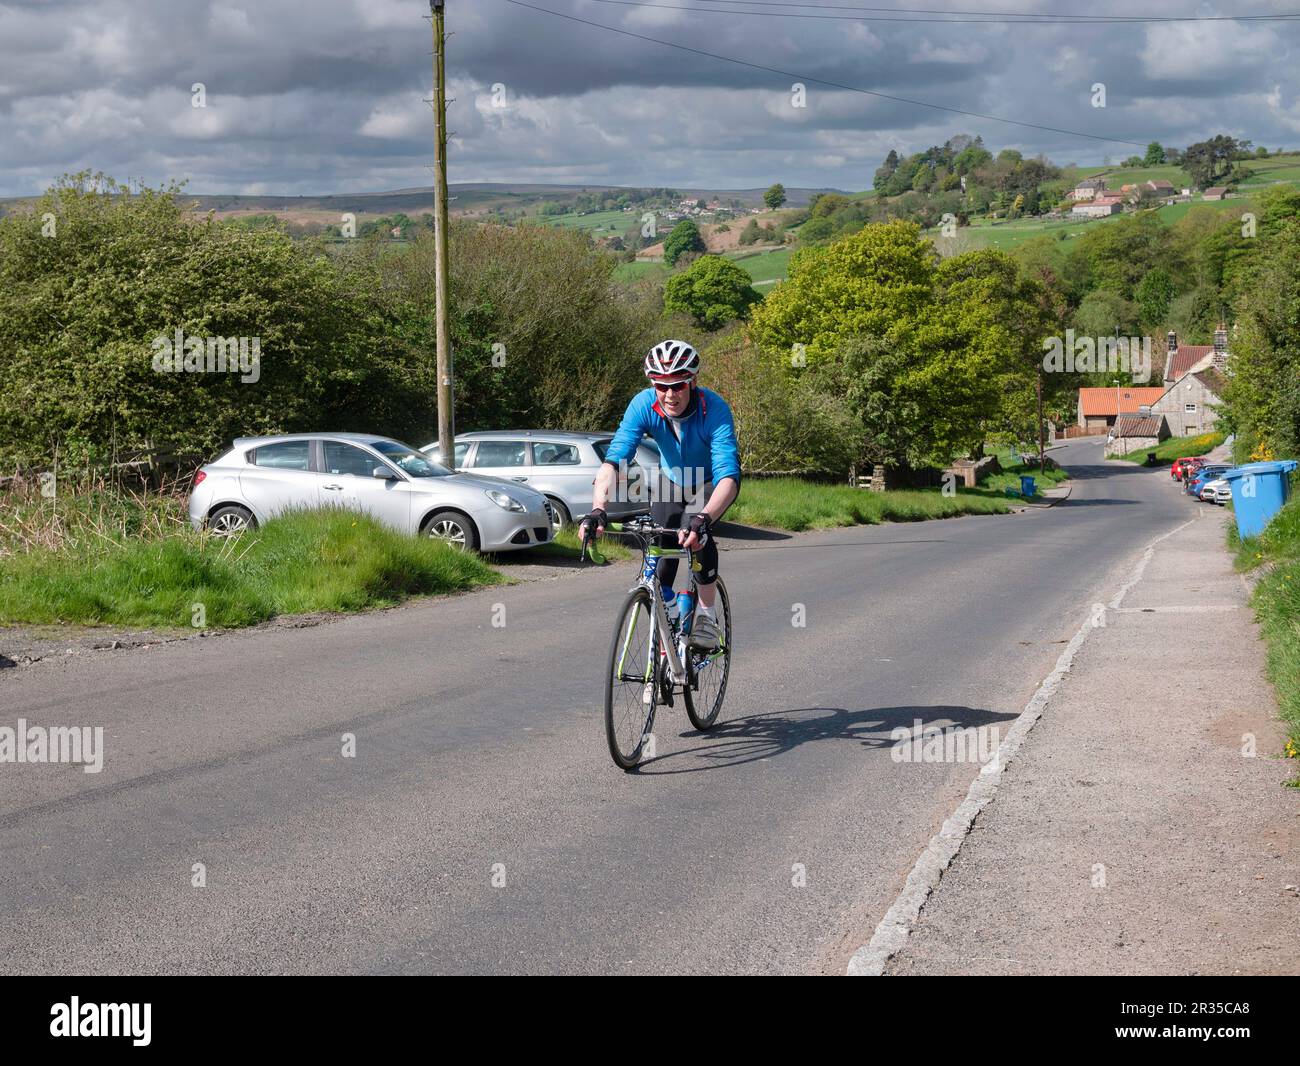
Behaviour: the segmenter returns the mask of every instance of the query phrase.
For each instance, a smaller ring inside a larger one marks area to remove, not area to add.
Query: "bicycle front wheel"
[[[684,692],[687,714],[693,726],[698,730],[706,730],[715,725],[726,694],[732,650],[732,619],[726,587],[719,577],[717,584],[717,597],[715,612],[719,627],[720,642],[717,650],[708,652],[693,648],[688,649],[690,660],[688,683]]]
[[[626,770],[633,769],[638,763],[651,726],[658,697],[656,678],[659,646],[654,619],[651,595],[645,588],[636,588],[625,600],[611,646],[605,692],[605,723],[610,753],[617,765]]]

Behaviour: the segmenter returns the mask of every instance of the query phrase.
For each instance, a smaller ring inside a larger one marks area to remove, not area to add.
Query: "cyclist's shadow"
[[[679,734],[684,739],[697,741],[684,749],[666,752],[643,761],[633,773],[650,774],[677,774],[728,768],[775,757],[808,743],[831,740],[852,740],[869,749],[892,748],[899,741],[890,733],[901,726],[911,731],[919,718],[923,729],[952,728],[976,728],[1013,720],[1019,715],[961,706],[940,705],[875,708],[854,711],[833,707],[796,708],[725,720],[704,734],[688,728]],[[681,765],[682,761],[690,759],[690,765]]]

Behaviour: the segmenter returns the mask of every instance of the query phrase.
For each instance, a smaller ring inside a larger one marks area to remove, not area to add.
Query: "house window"
[[[1195,413],[1197,409],[1196,403],[1185,403],[1185,413]]]

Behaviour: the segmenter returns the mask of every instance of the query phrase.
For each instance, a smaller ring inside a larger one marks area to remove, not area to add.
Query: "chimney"
[[[1228,341],[1226,326],[1224,322],[1220,321],[1214,335],[1214,348],[1216,356],[1220,354],[1226,354]]]
[[[1171,329],[1167,335],[1167,351],[1171,354],[1176,353],[1178,345],[1175,331]]]

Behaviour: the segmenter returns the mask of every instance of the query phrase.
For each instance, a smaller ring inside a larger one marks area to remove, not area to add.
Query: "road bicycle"
[[[623,602],[611,644],[605,682],[605,726],[610,753],[618,767],[629,771],[639,764],[651,735],[657,706],[673,706],[675,694],[681,693],[690,722],[697,730],[706,731],[716,724],[726,692],[732,651],[732,621],[726,585],[718,578],[715,614],[719,629],[719,646],[715,651],[690,647],[689,638],[698,593],[697,576],[701,566],[688,548],[660,546],[659,537],[676,537],[678,529],[662,527],[646,516],[621,523],[607,523],[605,533],[629,538],[642,549],[641,577]],[[659,559],[684,559],[690,578],[690,609],[675,621],[671,619],[655,572]],[[598,562],[603,561],[593,547],[593,537],[583,538],[582,555]]]

